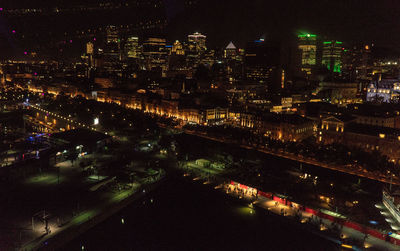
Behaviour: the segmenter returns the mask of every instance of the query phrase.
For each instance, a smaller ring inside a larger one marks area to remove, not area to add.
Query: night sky
[[[372,42],[379,47],[387,47],[397,51],[399,47],[400,35],[400,2],[396,0],[290,0],[271,1],[267,0],[163,0],[164,6],[164,16],[168,21],[168,28],[164,31],[160,31],[160,35],[165,36],[171,41],[177,39],[185,41],[187,34],[198,31],[208,35],[208,47],[212,48],[225,47],[231,40],[239,47],[243,47],[247,41],[261,38],[276,40],[283,38],[293,37],[299,30],[318,34],[329,39],[336,39],[346,42]],[[0,16],[0,54],[4,54],[11,47],[23,47],[9,36],[13,21]],[[6,7],[22,7],[43,6],[46,2],[41,0],[17,1],[4,0],[2,4]],[[58,28],[54,22],[45,22],[41,27],[42,31],[54,30],[63,34],[63,28]],[[58,0],[50,1],[54,5],[68,6],[86,2],[77,0],[72,1]],[[19,18],[19,22],[24,22],[24,29],[29,32],[31,30],[29,26],[34,23],[35,19],[31,17],[28,23]],[[81,25],[92,26],[96,20],[74,20]],[[126,23],[137,22],[128,17],[122,21]],[[117,14],[109,13],[109,20],[113,20],[111,16]],[[119,2],[123,0],[108,0],[114,2]],[[198,2],[189,6],[188,2]],[[72,20],[63,16],[63,20]],[[132,0],[126,0],[122,2],[132,2]],[[72,23],[68,28],[74,28]],[[108,20],[102,16],[101,20]],[[35,29],[36,33],[41,30]]]
[[[400,2],[395,0],[320,0],[316,1],[306,0],[287,0],[275,1],[257,0],[243,1],[237,0],[223,1],[201,0],[197,10],[182,12],[171,21],[169,32],[171,36],[179,36],[196,29],[207,34],[211,45],[227,44],[231,39],[242,46],[247,41],[261,37],[272,38],[294,34],[300,30],[307,31],[323,35],[329,38],[352,42],[364,41],[373,42],[382,46],[389,46],[395,48],[399,47],[400,13]]]

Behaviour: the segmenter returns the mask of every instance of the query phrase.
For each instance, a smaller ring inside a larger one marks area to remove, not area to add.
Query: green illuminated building
[[[343,51],[342,42],[337,41],[333,40],[334,41],[329,41],[323,42],[322,59],[322,65],[326,66],[331,72],[337,73],[341,73],[342,69],[342,55]]]
[[[313,34],[311,34],[305,33],[307,34],[302,34],[298,35],[298,47],[301,51],[301,70],[305,72],[307,72],[307,74],[311,74],[311,70],[314,68],[317,63],[317,36]]]

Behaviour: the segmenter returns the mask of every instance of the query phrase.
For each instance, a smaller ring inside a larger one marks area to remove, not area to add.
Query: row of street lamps
[[[66,120],[68,122],[74,123],[78,126],[80,126],[84,128],[86,127],[87,128],[94,131],[99,131],[94,127],[90,127],[90,126],[83,123],[82,123],[75,121],[74,120],[67,117],[62,116],[56,113],[50,112],[42,108],[34,106],[35,105],[29,105],[33,108],[51,115],[56,117],[60,119]],[[94,122],[96,122],[93,124],[97,125],[99,122],[97,117]],[[105,134],[108,134],[106,131]]]

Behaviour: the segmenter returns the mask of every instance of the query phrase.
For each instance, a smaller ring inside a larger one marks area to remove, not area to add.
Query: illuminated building
[[[319,87],[316,89],[315,94],[324,101],[328,101],[334,104],[347,104],[361,102],[362,99],[358,97],[358,89],[359,85],[358,83],[336,82],[320,82]]]
[[[177,39],[172,46],[168,60],[168,71],[167,76],[170,77],[174,78],[178,75],[183,75],[191,79],[193,71],[190,66],[189,68],[186,61],[185,52],[183,48],[183,46]]]
[[[345,145],[350,148],[354,148],[361,149],[368,152],[379,151],[382,155],[386,155],[390,159],[396,163],[399,163],[400,159],[400,130],[398,129],[381,126],[362,124],[357,123],[355,118],[347,118],[343,116],[330,116],[321,120],[321,129],[319,135],[319,141],[325,144],[332,144],[336,143]]]
[[[196,32],[196,33],[189,35],[188,36],[188,48],[190,52],[195,54],[199,54],[205,51],[206,51],[206,36],[201,34],[201,33]]]
[[[161,72],[164,76],[167,69],[167,61],[168,53],[166,49],[166,40],[162,38],[149,38],[143,42],[143,57],[144,55],[146,69],[150,71],[155,70],[161,70]]]
[[[205,116],[205,122],[208,124],[223,122],[228,118],[228,109],[226,108],[222,108],[218,107],[216,108],[209,108],[204,110]]]
[[[333,40],[334,41],[329,41],[323,42],[322,59],[322,65],[326,66],[331,72],[337,73],[341,73],[342,69],[342,52],[343,54],[342,42],[337,41]]]
[[[114,26],[110,25],[106,27],[106,42],[104,50],[104,67],[109,71],[115,71],[115,64],[121,59],[120,50],[120,43],[118,29]]]
[[[86,45],[86,52],[89,56],[90,55],[94,53],[94,46],[92,42],[88,42]]]
[[[139,45],[139,38],[134,36],[130,36],[127,40],[125,46],[125,51],[128,58],[131,58],[136,59],[140,57],[141,53],[141,49]]]
[[[117,43],[115,44],[119,43],[119,33],[117,27],[112,25],[110,25],[106,27],[106,43],[108,44]]]
[[[88,42],[86,45],[86,53],[88,57],[88,61],[89,67],[93,67],[94,65],[94,44],[92,42]]]
[[[184,48],[183,50],[183,45],[177,40],[176,40],[173,45],[172,48],[171,53],[177,55],[185,55]]]
[[[400,81],[397,79],[381,79],[373,81],[368,85],[366,100],[370,102],[387,103],[393,102],[397,102],[399,101],[400,93]]]
[[[210,67],[213,65],[214,65],[215,61],[216,61],[215,56],[215,51],[213,50],[209,50],[205,52],[202,57],[200,61],[203,64]]]
[[[237,49],[233,43],[231,41],[225,49],[224,52],[224,58],[231,59],[235,59],[237,55]]]
[[[291,114],[280,114],[268,113],[258,114],[244,113],[240,115],[240,123],[241,127],[250,128],[256,132],[264,135],[273,139],[285,141],[299,141],[303,139],[307,138],[313,135],[314,131],[314,121],[297,115]]]
[[[239,51],[233,43],[234,42],[230,42],[224,50],[224,55],[223,55],[225,63],[225,67],[226,75],[230,83],[231,83],[238,79],[242,78],[243,70],[242,56],[239,53]]]
[[[313,34],[300,34],[302,35],[298,35],[298,43],[299,43],[298,47],[301,51],[301,70],[307,73],[307,74],[311,74],[312,69],[316,66],[317,62],[317,36]]]
[[[189,65],[193,66],[193,68],[196,68],[200,62],[201,58],[205,53],[207,51],[206,44],[206,36],[203,35],[197,32],[196,33],[189,35],[188,36],[188,42],[186,46],[186,58],[188,62],[188,66]]]

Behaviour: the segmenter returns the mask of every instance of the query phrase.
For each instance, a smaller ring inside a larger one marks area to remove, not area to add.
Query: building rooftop
[[[396,115],[395,113],[400,109],[399,105],[393,104],[382,104],[378,105],[372,104],[355,104],[349,106],[351,113],[357,116],[379,117],[384,118],[392,117]]]
[[[396,137],[400,136],[400,130],[398,129],[391,128],[371,125],[367,125],[355,123],[350,123],[345,127],[345,131],[354,133],[367,135],[372,136],[381,137],[385,138],[389,136]]]
[[[382,89],[380,88],[387,89],[391,89],[393,88],[395,83],[399,83],[400,82],[399,79],[382,79],[380,80],[375,80],[371,82],[371,86],[372,84],[375,88]]]
[[[232,43],[234,42],[230,42],[226,48],[227,49],[236,49],[236,46]]]
[[[326,121],[331,120],[335,120],[345,123],[347,123],[356,119],[356,118],[350,115],[331,115],[333,116],[328,116],[322,120]]]
[[[281,114],[269,113],[265,113],[261,115],[263,121],[267,121],[271,123],[277,123],[275,124],[283,123],[295,125],[300,125],[305,123],[312,122],[313,121],[309,119],[296,114]]]

